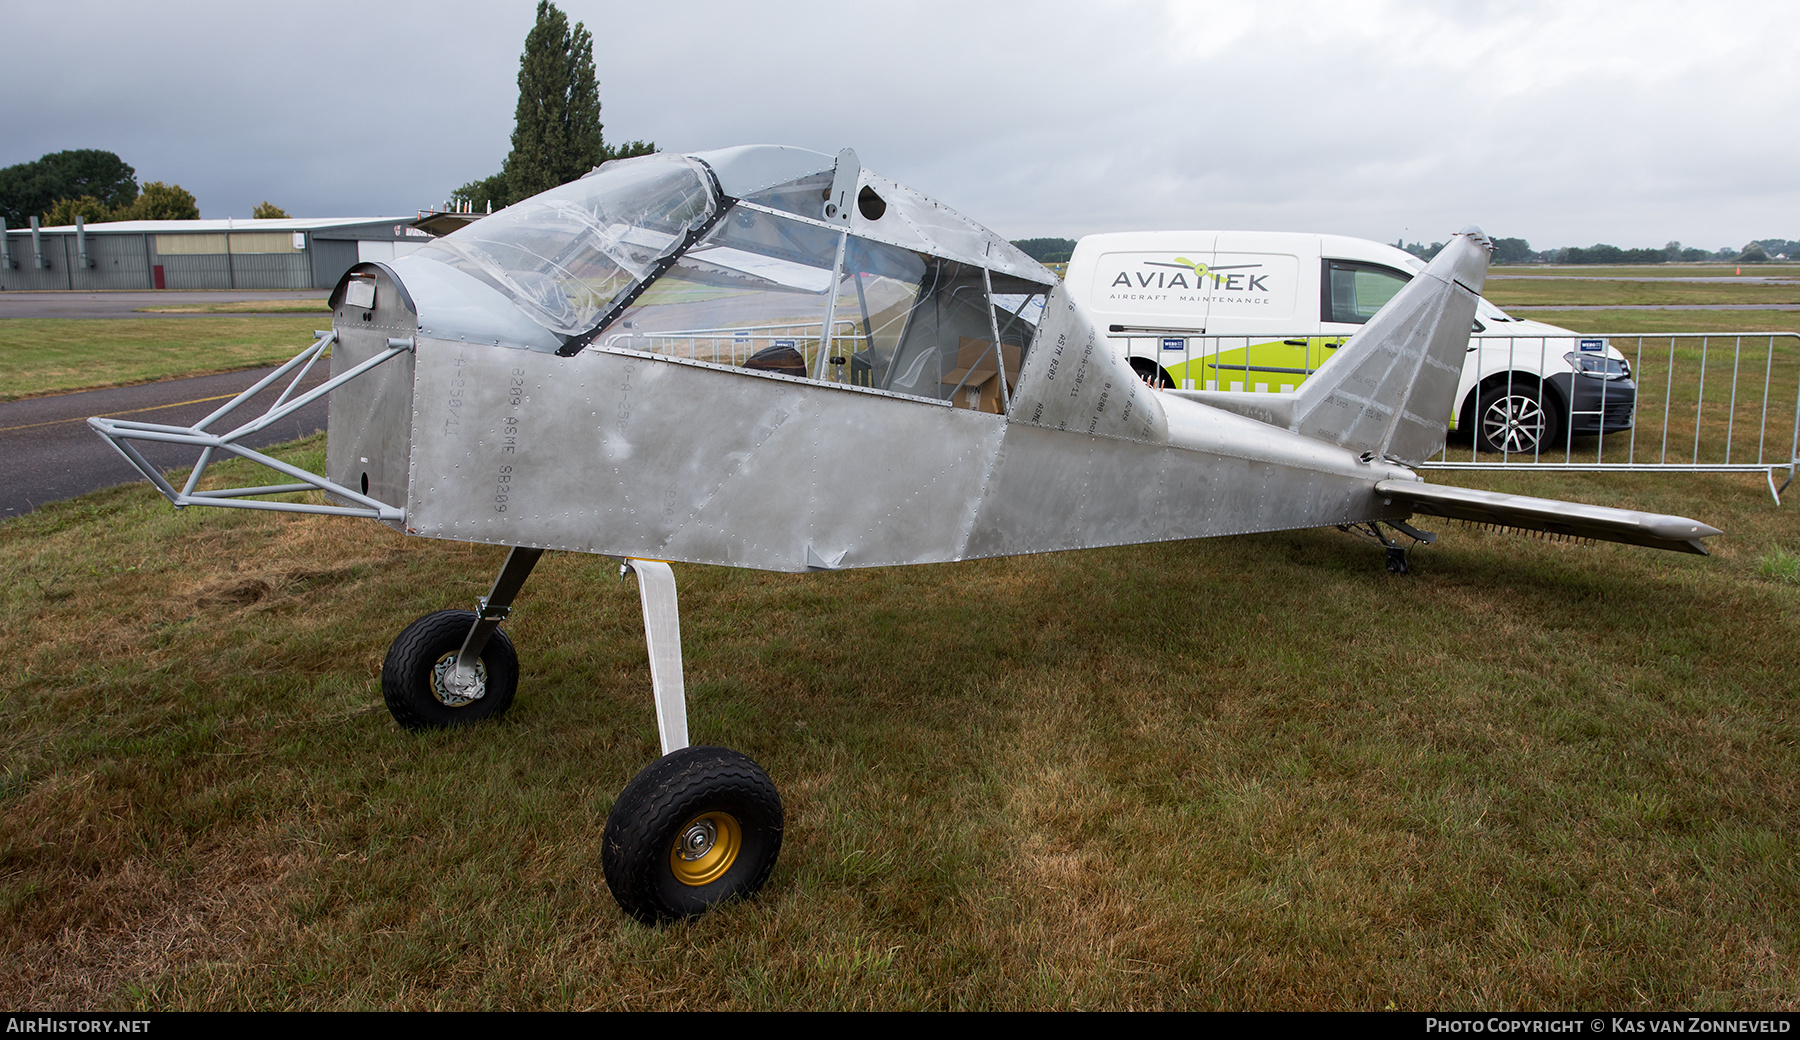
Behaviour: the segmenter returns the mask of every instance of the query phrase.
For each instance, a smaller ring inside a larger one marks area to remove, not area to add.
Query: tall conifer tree
[[[479,211],[490,205],[499,208],[576,179],[607,160],[654,153],[655,143],[635,140],[614,148],[605,145],[591,35],[580,22],[571,29],[564,13],[547,0],[539,0],[536,23],[527,36],[518,74],[519,95],[511,151],[498,174],[463,185],[454,195]]]
[[[502,170],[512,202],[577,178],[605,159],[599,102],[592,55],[592,39],[580,22],[571,29],[564,13],[546,0],[539,0],[535,27],[527,35],[518,78],[519,94],[511,151]]]

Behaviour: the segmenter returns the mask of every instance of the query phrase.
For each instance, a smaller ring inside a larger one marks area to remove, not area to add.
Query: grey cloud
[[[851,144],[870,166],[918,187],[1013,237],[1174,226],[1255,227],[1432,240],[1470,221],[1541,244],[1658,244],[1672,237],[1711,248],[1761,235],[1794,235],[1796,149],[1785,128],[1800,93],[1791,52],[1800,16],[1781,4],[1506,4],[864,3],[625,5],[569,0],[563,7],[593,30],[609,139],[646,138],[679,150],[767,140],[832,151]],[[518,54],[534,4],[439,3],[256,5],[186,2],[135,8],[77,2],[12,11],[0,84],[13,100],[0,111],[0,164],[74,146],[117,150],[147,179],[178,181],[196,193],[207,216],[244,215],[263,197],[304,215],[405,214],[498,167],[509,145]]]

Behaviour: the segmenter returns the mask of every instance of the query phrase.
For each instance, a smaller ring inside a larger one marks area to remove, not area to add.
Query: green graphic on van
[[[1190,260],[1186,257],[1176,256],[1175,261],[1192,269],[1194,273],[1196,284],[1206,275],[1209,269],[1206,264]]]
[[[1183,363],[1164,366],[1179,388],[1254,391],[1260,384],[1265,391],[1298,386],[1342,345],[1348,336],[1276,340],[1249,344],[1244,347],[1199,355]]]
[[[1120,271],[1112,283],[1112,287],[1177,289],[1200,288],[1204,285],[1203,278],[1212,277],[1215,288],[1238,291],[1269,292],[1266,282],[1268,275],[1247,275],[1223,273],[1263,267],[1261,263],[1211,266],[1177,255],[1175,263],[1144,261],[1145,266],[1191,271],[1195,280],[1190,287],[1185,274],[1177,273],[1171,277],[1159,272],[1138,272],[1135,284],[1130,272]]]

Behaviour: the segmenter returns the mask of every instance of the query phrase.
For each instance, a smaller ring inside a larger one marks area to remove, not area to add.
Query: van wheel
[[[1129,362],[1139,378],[1149,386],[1156,389],[1170,389],[1175,387],[1175,382],[1168,372],[1155,362],[1143,357],[1132,357]]]
[[[1474,432],[1480,451],[1534,456],[1555,446],[1560,432],[1560,420],[1554,409],[1545,405],[1545,394],[1536,379],[1501,378],[1483,385],[1473,397],[1477,410]]]

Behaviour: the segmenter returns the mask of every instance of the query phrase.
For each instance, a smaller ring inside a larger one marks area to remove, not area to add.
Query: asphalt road
[[[192,425],[274,369],[261,369],[0,403],[0,456],[16,469],[0,493],[0,519],[31,512],[37,505],[136,480],[142,483],[145,495],[157,494],[125,458],[85,423],[89,416],[108,416],[162,424]],[[328,404],[321,398],[242,442],[253,449],[297,438],[325,428]],[[199,449],[137,441],[138,448],[151,462],[164,470],[192,465]],[[279,397],[284,380],[241,406],[238,413],[212,427],[222,433],[257,416]],[[301,387],[315,386],[329,376],[329,362],[321,361]],[[271,472],[265,483],[286,483],[288,479]]]
[[[53,291],[0,291],[0,318],[102,318],[195,317],[191,314],[147,314],[138,312],[138,308],[255,301],[325,300],[330,294],[324,290],[259,291],[163,291],[146,290],[90,292]],[[257,311],[230,312],[242,316],[255,315]]]

